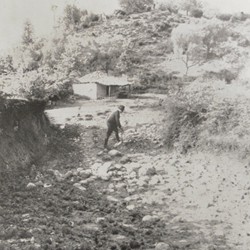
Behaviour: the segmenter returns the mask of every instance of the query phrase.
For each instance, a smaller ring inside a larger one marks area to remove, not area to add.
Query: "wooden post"
[[[109,97],[111,97],[111,86],[109,86]]]

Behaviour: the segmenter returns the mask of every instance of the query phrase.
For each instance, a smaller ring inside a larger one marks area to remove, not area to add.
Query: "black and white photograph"
[[[250,250],[250,0],[0,0],[0,250]]]

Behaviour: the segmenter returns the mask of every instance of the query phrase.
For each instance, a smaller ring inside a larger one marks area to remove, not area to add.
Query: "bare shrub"
[[[134,13],[138,13],[145,12],[151,9],[151,7],[154,7],[154,0],[120,0],[120,4],[122,8],[126,13],[130,13],[130,14]]]
[[[218,14],[217,13],[216,18],[222,21],[229,21],[231,19],[232,15],[233,14],[229,14],[223,13],[222,14]]]
[[[203,11],[200,9],[193,9],[190,14],[192,15],[190,16],[197,18],[201,18],[203,15]]]

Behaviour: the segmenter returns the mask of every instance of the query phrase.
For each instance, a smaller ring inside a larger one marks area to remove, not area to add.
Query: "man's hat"
[[[124,105],[119,105],[118,108],[119,110],[124,111],[125,107]]]

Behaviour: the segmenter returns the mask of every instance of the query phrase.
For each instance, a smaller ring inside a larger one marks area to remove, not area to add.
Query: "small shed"
[[[100,71],[96,71],[96,72],[91,73],[84,76],[78,79],[78,82],[73,84],[73,89],[74,93],[80,96],[84,96],[89,98],[92,99],[99,99],[107,97],[116,96],[120,93],[125,92],[129,93],[130,89],[131,83],[128,81],[127,76],[122,76],[118,77],[112,76]]]

